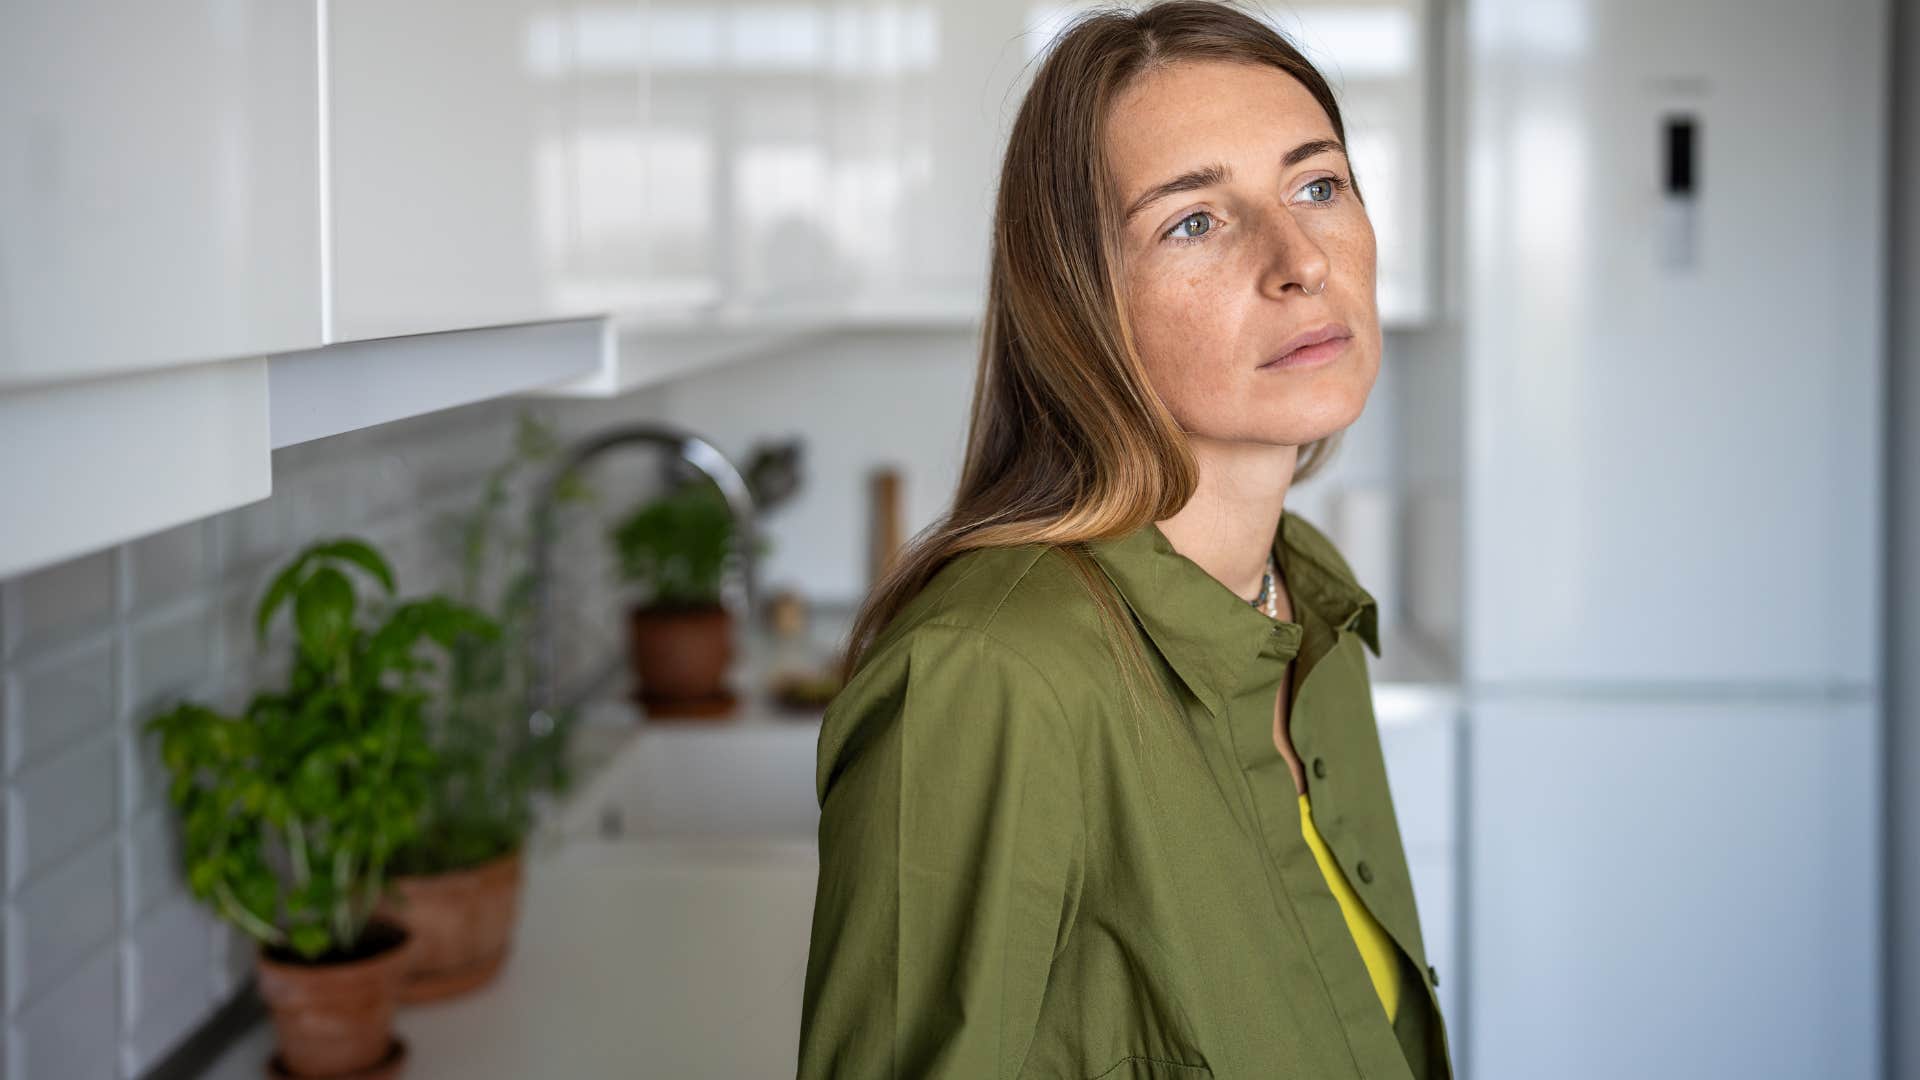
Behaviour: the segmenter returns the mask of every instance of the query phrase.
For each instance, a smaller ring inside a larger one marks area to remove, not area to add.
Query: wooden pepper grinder
[[[869,586],[878,581],[893,565],[904,539],[902,520],[902,479],[899,469],[891,466],[879,466],[869,473]]]

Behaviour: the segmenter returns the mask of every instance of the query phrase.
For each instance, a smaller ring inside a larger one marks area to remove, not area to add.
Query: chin
[[[1263,426],[1282,436],[1278,441],[1293,445],[1302,445],[1328,436],[1345,429],[1357,421],[1364,410],[1370,389],[1369,385],[1356,387],[1341,385],[1312,394],[1310,400],[1301,400],[1306,394],[1298,392],[1292,395],[1275,417]]]
[[[1330,426],[1317,425],[1292,428],[1275,432],[1260,441],[1273,445],[1303,447],[1314,442],[1330,437],[1344,430],[1348,425]]]

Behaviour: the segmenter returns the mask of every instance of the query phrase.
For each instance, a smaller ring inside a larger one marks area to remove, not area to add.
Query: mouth
[[[1326,324],[1297,336],[1285,344],[1281,351],[1260,365],[1259,369],[1295,368],[1324,362],[1338,355],[1352,339],[1351,331],[1344,325],[1336,322]]]

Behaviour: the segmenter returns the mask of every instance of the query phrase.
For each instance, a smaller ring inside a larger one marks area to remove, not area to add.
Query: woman
[[[1242,11],[1201,0],[1176,0],[1135,12],[1095,11],[1067,27],[1036,74],[1010,134],[998,195],[985,336],[963,472],[951,515],[918,538],[871,594],[849,640],[849,683],[826,712],[818,748],[820,870],[802,1009],[800,1077],[1016,1077],[1447,1078],[1452,1072],[1374,722],[1363,644],[1378,656],[1375,604],[1322,533],[1282,507],[1290,484],[1309,476],[1362,409],[1379,367],[1374,235],[1344,152],[1344,125],[1325,80],[1281,37]]]

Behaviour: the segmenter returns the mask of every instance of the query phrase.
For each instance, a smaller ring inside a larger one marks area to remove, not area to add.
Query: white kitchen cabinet
[[[315,4],[286,0],[241,4],[201,0],[160,4],[135,0],[43,0],[8,4],[0,21],[0,242],[0,389],[315,346],[321,342],[317,26]]]
[[[846,256],[828,227],[827,212],[841,200],[835,188],[833,75],[858,27],[858,15],[815,4],[714,0],[698,4],[641,3],[595,12],[598,29],[582,24],[582,40],[601,49],[616,11],[638,27],[618,37],[635,40],[644,87],[642,114],[633,136],[644,167],[640,189],[612,193],[645,210],[636,217],[644,295],[616,311],[627,329],[668,333],[712,320],[718,327],[820,313],[842,297]]]
[[[829,228],[829,211],[841,205],[831,155],[838,118],[832,74],[859,27],[818,5],[719,2],[690,5],[521,0],[475,6],[448,0],[409,0],[398,4],[336,3],[329,8],[330,198],[332,241],[331,341],[340,341],[605,313],[633,333],[674,335],[711,322],[718,329],[815,316],[844,299],[847,257]]]
[[[0,580],[79,554],[268,497],[271,492],[267,362],[255,359],[157,369],[109,378],[57,383],[0,393],[0,515]]]
[[[601,369],[610,338],[605,318],[586,318],[342,343],[319,349],[273,356],[268,363],[271,447],[278,448],[432,412],[584,378]]]
[[[1744,1078],[1871,1080],[1878,1077],[1880,845],[1876,702],[1804,697],[1789,700],[1561,701],[1509,698],[1470,705],[1468,1012],[1473,1027],[1462,1073],[1478,1080],[1572,1080]]]
[[[855,46],[844,86],[849,106],[842,131],[847,197],[835,220],[856,256],[858,278],[851,305],[862,318],[914,316],[978,319],[984,307],[993,202],[1006,137],[1025,81],[1024,34],[1037,15],[1033,5],[1015,0],[950,1],[912,7],[870,3],[857,8],[868,25]]]
[[[580,245],[567,285],[611,312],[613,331],[600,373],[541,393],[593,396],[618,394],[693,370],[778,352],[807,337],[855,326],[953,324],[977,319],[979,302],[905,305],[883,285],[909,282],[902,274],[912,221],[942,219],[944,207],[923,203],[914,218],[906,216],[895,71],[905,36],[934,25],[936,14],[867,2],[837,7],[728,1],[691,5],[633,3],[576,12]],[[610,79],[638,72],[643,88],[636,99],[608,89]],[[926,248],[921,266],[941,263],[941,251]]]
[[[745,309],[775,312],[820,308],[842,299],[849,272],[845,229],[852,210],[836,184],[837,64],[856,59],[857,31],[830,6],[811,3],[767,4],[748,0],[703,6],[728,18],[730,48],[724,66],[711,74],[724,86],[720,132],[726,147],[721,190],[731,249],[728,286],[736,302]],[[662,64],[653,71],[653,91],[660,95],[673,86],[676,73]]]
[[[581,0],[551,27],[551,51],[570,55],[573,116],[565,174],[574,234],[560,269],[563,305],[608,312],[627,322],[643,324],[656,319],[684,319],[720,304],[725,245],[719,240],[730,226],[719,194],[724,164],[719,93],[725,82],[718,71],[690,80],[675,76],[691,68],[697,72],[719,45],[719,17],[701,5],[654,9],[640,0],[608,4]]]
[[[593,313],[560,286],[576,232],[573,176],[577,111],[570,9],[556,0],[500,0],[479,4],[450,0],[344,0],[326,5],[327,199],[330,233],[327,341],[336,342],[536,321]]]

